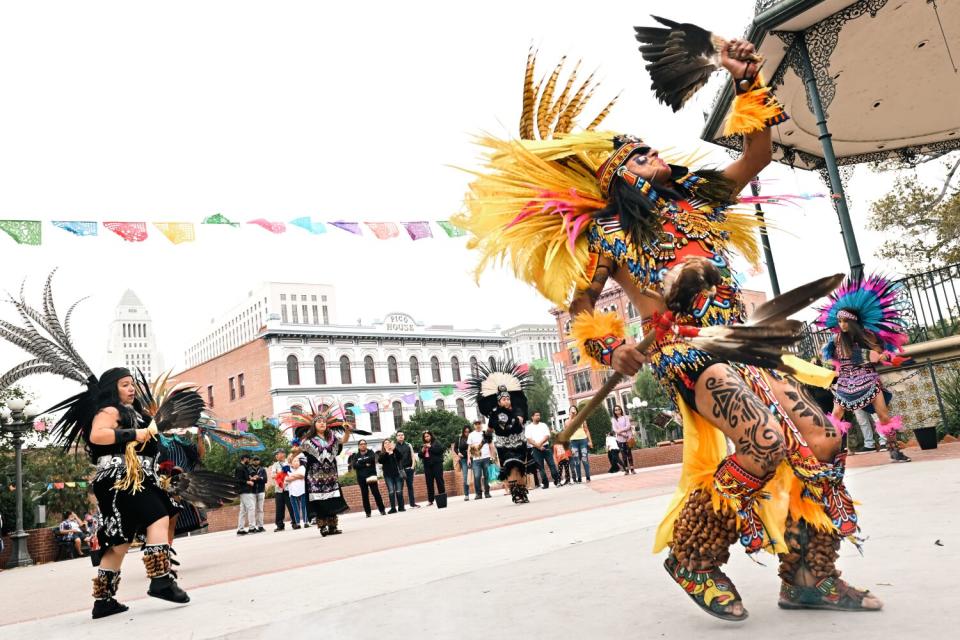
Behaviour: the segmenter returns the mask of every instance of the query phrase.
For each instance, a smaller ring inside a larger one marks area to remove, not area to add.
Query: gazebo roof
[[[960,1],[940,0],[936,6],[924,0],[758,0],[755,16],[746,36],[766,59],[764,71],[792,119],[774,129],[774,160],[802,168],[822,169],[824,162],[816,121],[808,104],[796,42],[805,37],[839,166],[893,159],[911,163],[933,158],[960,147],[960,78],[945,46],[945,38],[956,62],[960,64]],[[741,146],[740,136],[722,137],[722,128],[734,95],[729,82],[716,99],[702,135],[704,140],[737,149]]]

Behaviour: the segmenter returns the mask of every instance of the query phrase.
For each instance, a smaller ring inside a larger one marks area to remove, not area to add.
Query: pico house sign
[[[394,313],[387,316],[385,322],[385,330],[392,332],[404,332],[411,333],[415,332],[416,328],[414,319],[409,315],[401,313]]]

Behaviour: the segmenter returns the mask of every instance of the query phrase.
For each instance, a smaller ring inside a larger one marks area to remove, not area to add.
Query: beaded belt
[[[98,473],[109,469],[113,467],[118,467],[125,468],[125,458],[122,456],[105,455],[98,458],[96,464],[96,468]],[[151,457],[138,456],[137,456],[143,470],[148,472],[154,470],[155,464],[155,458]]]

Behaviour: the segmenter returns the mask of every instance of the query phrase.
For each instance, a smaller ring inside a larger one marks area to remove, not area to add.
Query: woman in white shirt
[[[292,470],[287,476],[285,482],[290,502],[292,525],[292,529],[299,529],[307,523],[307,503],[305,489],[305,468],[299,455],[291,455],[288,460]]]

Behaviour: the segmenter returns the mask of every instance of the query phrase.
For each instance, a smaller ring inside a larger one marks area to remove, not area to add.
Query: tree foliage
[[[553,393],[553,388],[544,370],[536,367],[531,367],[530,372],[532,383],[530,387],[525,393],[527,398],[529,412],[532,417],[534,412],[540,412],[542,423],[551,424],[556,411],[556,405]]]
[[[913,271],[960,262],[960,189],[950,184],[960,166],[960,159],[956,158],[946,164],[947,172],[942,184],[935,186],[924,185],[916,175],[897,177],[892,190],[872,204],[869,225],[871,229],[884,232],[888,238],[877,252],[879,257],[901,264]]]
[[[434,437],[445,449],[449,449],[459,436],[464,427],[470,427],[470,421],[454,413],[441,409],[429,409],[417,413],[404,424],[403,430],[406,434],[407,442],[411,443],[414,448],[418,450],[422,441],[421,436],[422,432],[427,430],[431,431]]]
[[[648,406],[631,412],[639,418],[648,436],[648,445],[653,445],[658,439],[664,439],[667,435],[667,431],[656,426],[653,420],[666,410],[672,407],[672,400],[649,368],[645,367],[638,372],[634,382],[634,393],[636,397],[647,402]]]

